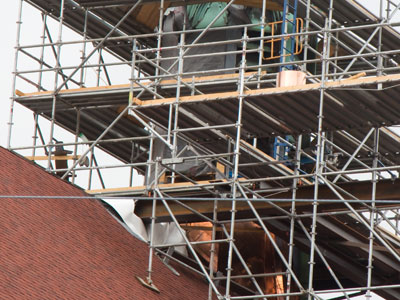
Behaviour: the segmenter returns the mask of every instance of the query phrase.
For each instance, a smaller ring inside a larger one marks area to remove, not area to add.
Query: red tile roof
[[[95,199],[47,199],[43,198],[29,199],[1,198],[0,203],[0,299],[172,299],[207,299],[207,285],[195,275],[177,277],[155,257],[153,280],[162,293],[158,294],[142,286],[134,276],[145,278],[148,259],[148,246],[130,235]],[[0,195],[69,196],[87,196],[82,190],[58,178],[47,173],[40,167],[0,147]]]

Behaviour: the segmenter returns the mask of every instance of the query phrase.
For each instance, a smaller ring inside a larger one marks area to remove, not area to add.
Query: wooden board
[[[386,83],[396,81],[400,81],[400,74],[393,74],[395,75],[377,76],[379,77],[374,76],[365,78],[347,79],[325,82],[324,87],[325,89],[346,88],[350,88],[356,86],[370,84]],[[313,83],[311,84],[306,84],[297,86],[281,87],[269,88],[244,91],[244,96],[248,97],[251,96],[260,96],[280,94],[291,92],[303,92],[322,89],[322,83]],[[236,91],[234,92],[212,93],[211,94],[188,96],[181,97],[179,100],[180,103],[187,102],[202,102],[237,98],[241,95]],[[144,101],[136,99],[135,103],[139,106],[146,107],[173,104],[176,100],[176,98],[164,98],[166,99],[146,100]]]
[[[113,85],[93,87],[80,88],[60,90],[59,94],[73,94],[80,93],[101,91],[112,90],[120,90],[128,89],[132,86],[129,84],[121,84],[117,85]],[[209,76],[204,76],[192,78],[183,78],[181,82],[190,83],[199,83],[214,82],[220,80],[239,80],[239,74],[235,73],[230,74],[225,74]],[[15,92],[16,96],[23,97],[30,97],[51,95],[55,92],[51,91],[45,91],[39,92],[25,93],[17,89]],[[174,79],[166,79],[161,81],[161,86],[176,85],[178,81]],[[140,83],[143,87],[154,83],[155,82],[144,79]],[[247,78],[258,74],[258,72],[245,72],[245,78]],[[134,84],[134,88],[141,87],[137,84]],[[262,77],[267,72],[261,72]]]

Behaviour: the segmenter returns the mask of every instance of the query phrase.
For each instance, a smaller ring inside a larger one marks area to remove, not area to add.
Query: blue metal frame
[[[282,24],[281,33],[282,35],[296,33],[296,24],[297,14],[298,0],[284,0],[284,3],[282,15]],[[295,59],[294,55],[295,45],[295,37],[291,36],[288,40],[283,37],[281,38],[280,59],[281,64],[286,61],[286,57],[289,57],[290,61],[294,61]],[[295,65],[288,65],[286,66],[281,66],[280,71],[286,69],[293,70]],[[286,32],[287,23],[292,23],[292,32]],[[290,49],[286,48],[287,40],[291,41],[290,45]],[[285,57],[285,49],[289,55]]]

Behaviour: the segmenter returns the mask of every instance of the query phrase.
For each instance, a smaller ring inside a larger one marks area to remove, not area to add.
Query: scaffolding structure
[[[209,299],[347,299],[361,295],[370,300],[376,294],[386,299],[400,299],[400,229],[399,225],[400,193],[400,136],[395,131],[400,122],[400,106],[398,99],[400,88],[400,35],[395,29],[400,0],[380,0],[378,17],[354,1],[321,0],[187,1],[147,0],[20,0],[20,7],[13,88],[10,114],[8,148],[29,155],[29,159],[45,161],[47,170],[73,182],[87,171],[87,192],[98,197],[130,198],[135,200],[135,212],[151,229],[159,222],[173,222],[182,235],[183,243],[155,244],[152,232],[149,238],[149,276],[141,281],[152,288],[152,260],[155,254],[173,269],[172,261],[202,275],[210,286]],[[15,111],[17,103],[33,111],[33,141],[14,147],[13,125],[19,121]],[[40,44],[21,44],[25,2],[40,11]],[[222,2],[220,10],[204,28],[194,27],[183,7]],[[246,7],[260,13],[257,22],[232,22],[214,26],[223,17]],[[283,29],[285,21],[290,19],[284,10],[282,20],[269,20],[271,12],[282,11],[289,3],[296,2],[292,33]],[[126,178],[118,178],[122,186],[109,188],[101,172],[130,169]],[[304,82],[277,84],[282,72],[304,76]],[[96,157],[95,149],[101,149],[119,161],[109,165]],[[186,246],[190,255],[184,257],[173,251],[180,246]],[[135,185],[135,171],[144,176],[144,185]],[[290,55],[283,54],[283,43],[292,42]],[[64,128],[71,135],[58,138],[57,128]],[[72,40],[63,40],[66,29],[74,33]],[[34,62],[39,68],[24,67],[26,60]],[[96,174],[102,189],[93,189]],[[71,54],[70,47],[80,48],[80,55]],[[94,80],[87,80],[90,70],[97,72]],[[196,233],[203,233],[204,239],[194,239]],[[179,17],[184,18],[179,27],[175,25]],[[45,135],[41,125],[44,121],[47,127]],[[167,21],[174,17],[172,28]]]

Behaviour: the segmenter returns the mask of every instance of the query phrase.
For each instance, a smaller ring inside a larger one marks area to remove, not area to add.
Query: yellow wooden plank
[[[70,89],[62,90],[58,93],[61,94],[75,93],[82,92],[101,91],[105,90],[116,89],[130,88],[130,84],[121,84],[119,85],[102,86],[96,87],[82,88]],[[53,91],[47,91],[28,93],[24,93],[20,91],[22,97],[23,96],[28,96],[26,97],[36,96],[49,95],[53,94]]]
[[[360,78],[366,76],[366,72],[361,72],[357,74],[350,77],[344,80],[352,80]]]
[[[130,88],[130,84],[121,84],[117,85],[113,85],[93,87],[80,88],[61,90],[58,94],[70,94],[82,92],[91,92],[107,90],[118,89],[126,89]],[[216,80],[231,79],[239,78],[239,74],[235,73],[230,74],[225,74],[208,76],[194,77],[194,83],[213,82]],[[16,95],[21,97],[24,96],[29,97],[34,96],[51,95],[54,91],[43,91],[39,92],[25,93],[19,90],[15,90]],[[172,79],[161,80],[161,85],[167,85],[176,84],[178,80]],[[245,73],[245,78],[258,74],[257,72],[249,72]],[[183,78],[182,81],[186,83],[191,83],[193,80],[193,78]],[[155,82],[151,81],[146,81],[141,83],[141,85],[146,86]],[[262,71],[261,75],[265,75],[267,73]],[[140,86],[134,83],[134,87],[138,87]]]
[[[24,96],[25,96],[25,94],[19,90],[17,89],[16,88],[15,93],[16,95],[21,97]]]
[[[223,174],[225,173],[225,166],[219,162],[217,162],[216,165],[216,169]]]
[[[119,192],[138,191],[145,191],[146,187],[144,186],[139,186],[135,187],[124,187],[116,188],[100,189],[86,190],[86,193],[91,194],[95,194],[110,193]]]
[[[337,81],[325,82],[324,86],[328,89],[349,87],[368,84],[374,84],[395,81],[400,81],[400,74],[392,74],[394,75],[376,76],[363,78],[349,79],[345,79]],[[314,83],[310,84],[306,84],[297,86],[279,87],[260,89],[244,91],[244,95],[247,96],[268,95],[277,94],[288,92],[304,92],[321,88],[321,83]],[[238,92],[224,92],[222,93],[215,93],[203,95],[185,96],[180,98],[178,102],[197,102],[228,99],[240,97]],[[164,98],[166,99],[161,99],[141,101],[137,100],[137,105],[148,107],[146,106],[165,105],[175,103],[176,98]]]
[[[215,93],[203,95],[185,96],[179,98],[179,102],[198,102],[210,100],[220,100],[227,99],[236,98],[240,95],[239,94],[238,92],[226,92],[222,93]],[[173,104],[176,100],[176,98],[164,98],[166,99],[146,100],[143,101],[136,98],[135,103],[138,105],[146,107],[148,106]]]
[[[193,187],[197,185],[201,185],[210,184],[217,182],[228,182],[225,180],[205,180],[201,181],[197,181],[196,183],[188,182],[171,183],[165,184],[160,184],[157,186],[161,189],[170,188],[178,188]],[[102,189],[90,190],[86,190],[87,193],[92,194],[110,193],[119,192],[139,191],[143,190],[144,191],[146,190],[146,186],[137,186],[135,187],[124,187],[116,188]]]
[[[230,73],[228,74],[223,74],[207,76],[194,77],[187,77],[182,79],[183,82],[188,83],[192,83],[213,82],[217,80],[238,79],[239,79],[239,74],[237,73]],[[178,80],[173,79],[165,79],[161,81],[161,85],[176,84]],[[258,75],[258,72],[246,72],[243,77],[247,78],[253,76]],[[262,70],[261,75],[262,76],[263,76],[267,74],[267,72]]]
[[[158,26],[159,20],[160,8],[160,4],[158,3],[144,3],[141,7],[138,13],[135,18],[137,22],[143,24],[147,27],[152,30],[157,26]],[[170,5],[170,3],[166,2],[165,4],[164,2],[164,12]]]

